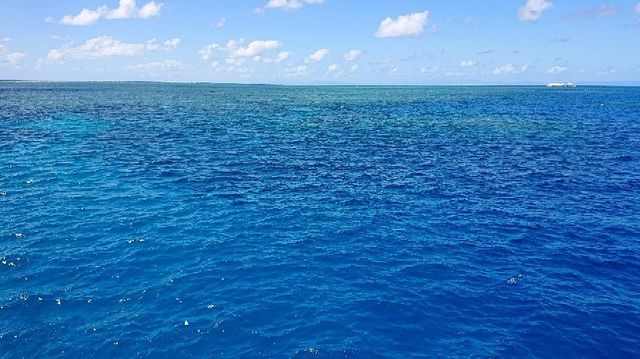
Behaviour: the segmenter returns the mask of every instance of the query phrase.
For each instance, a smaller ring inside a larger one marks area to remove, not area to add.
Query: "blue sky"
[[[580,83],[617,83],[640,84],[640,1],[560,0],[254,0],[94,0],[88,1],[0,0],[0,79],[51,80],[127,80],[265,83],[458,84],[545,83],[551,81],[572,81]]]

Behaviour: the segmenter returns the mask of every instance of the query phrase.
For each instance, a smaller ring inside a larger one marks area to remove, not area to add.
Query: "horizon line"
[[[466,87],[479,87],[483,86],[506,87],[546,87],[548,83],[521,82],[517,83],[290,83],[228,82],[194,81],[178,81],[156,80],[37,80],[15,79],[0,79],[0,82],[63,83],[129,83],[184,84],[232,85],[257,86],[359,86],[397,86],[436,87],[440,86],[445,87],[453,87],[457,86]],[[585,86],[594,87],[640,87],[640,82],[630,81],[598,82],[596,81],[587,81],[581,84],[576,82],[577,87]]]

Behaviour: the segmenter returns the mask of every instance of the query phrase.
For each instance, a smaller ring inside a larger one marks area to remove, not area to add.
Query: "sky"
[[[580,84],[640,84],[640,1],[634,0],[288,0],[0,0],[0,79],[72,81],[158,81],[304,84],[542,84],[553,81],[571,81]]]

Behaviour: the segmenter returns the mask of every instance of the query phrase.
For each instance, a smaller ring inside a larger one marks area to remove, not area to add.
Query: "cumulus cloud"
[[[330,74],[334,74],[338,72],[340,68],[339,67],[337,64],[332,64],[328,67],[327,72]]]
[[[163,4],[150,1],[141,7],[137,7],[136,0],[120,0],[118,8],[112,9],[104,5],[92,10],[84,7],[77,15],[66,15],[58,22],[63,25],[84,26],[91,25],[103,18],[110,19],[130,19],[135,18],[144,19],[148,19],[159,15]]]
[[[282,47],[282,42],[275,40],[258,40],[250,42],[247,46],[243,46],[244,40],[230,39],[225,46],[222,46],[214,43],[206,46],[197,52],[202,60],[209,60],[218,52],[225,53],[229,58],[242,57],[254,57],[259,56],[264,52]]]
[[[378,30],[375,34],[375,36],[380,38],[397,37],[418,36],[424,32],[424,28],[428,21],[429,11],[423,11],[425,12],[414,13],[400,16],[395,19],[388,17],[381,22]]]
[[[66,15],[58,22],[61,24],[68,25],[81,26],[85,26],[90,25],[96,22],[101,18],[107,14],[109,10],[106,6],[102,6],[94,10],[91,10],[86,8],[82,9],[77,15]]]
[[[245,46],[245,39],[230,39],[226,45],[210,44],[198,51],[199,57],[205,61],[214,60],[214,63],[219,64],[217,59],[219,55],[225,56],[224,64],[234,67],[242,66],[247,59],[251,59],[255,62],[272,63],[279,63],[288,59],[291,54],[290,52],[280,52],[275,58],[264,57],[263,54],[269,51],[274,50],[282,46],[282,42],[275,40],[258,40],[250,42]]]
[[[517,14],[519,19],[526,22],[534,22],[539,20],[543,13],[553,7],[553,2],[546,0],[527,0],[525,4],[520,7]]]
[[[273,9],[296,10],[303,7],[306,4],[321,4],[326,0],[271,0],[262,8],[258,8],[254,11],[257,13],[263,12],[265,8]]]
[[[221,47],[217,44],[210,44],[203,48],[198,51],[198,54],[201,59],[206,61],[212,58],[214,54]]]
[[[175,39],[171,39],[164,42],[164,45],[165,49],[170,50],[172,50],[178,47],[181,42],[181,39],[179,38],[173,38]]]
[[[493,72],[491,72],[495,75],[499,75],[516,74],[522,73],[528,70],[529,65],[527,64],[524,65],[520,67],[519,68],[510,63],[503,66],[494,68]]]
[[[230,56],[239,57],[252,57],[257,56],[266,51],[276,49],[283,45],[280,41],[272,40],[257,40],[251,42],[245,47],[239,47],[231,48],[229,52]]]
[[[158,4],[154,1],[149,2],[140,8],[136,7],[136,0],[119,0],[119,7],[115,9],[109,11],[106,16],[107,19],[127,19],[136,18],[147,19],[153,17],[158,16],[162,8],[162,4]]]
[[[127,70],[135,72],[149,72],[153,73],[166,72],[172,72],[177,71],[183,68],[182,62],[175,60],[166,60],[164,61],[156,61],[144,64],[133,65],[127,66]]]
[[[354,61],[361,56],[363,52],[361,50],[353,49],[351,50],[350,50],[344,55],[344,59],[347,61]]]
[[[296,9],[300,8],[304,5],[301,1],[295,0],[271,0],[264,6],[267,8],[288,9]]]
[[[329,53],[329,49],[323,48],[324,49],[319,49],[314,52],[308,56],[305,60],[306,63],[314,63],[322,61],[328,54]]]
[[[47,57],[48,61],[63,62],[69,60],[95,59],[118,56],[138,56],[150,51],[159,50],[170,50],[179,44],[180,39],[173,39],[165,41],[163,46],[159,44],[157,40],[153,39],[143,43],[129,43],[120,41],[110,36],[102,36],[90,39],[78,46],[66,45],[59,48],[50,50]]]
[[[547,70],[547,73],[552,74],[558,74],[568,69],[568,67],[564,66],[559,66],[557,65],[552,67]]]
[[[277,57],[276,58],[276,62],[280,62],[287,61],[287,60],[291,54],[289,51],[286,51],[279,53]]]
[[[275,58],[267,57],[261,58],[263,57],[258,56],[254,57],[255,62],[256,61],[261,61],[264,63],[268,64],[277,63],[275,64],[281,63],[289,59],[292,54],[292,53],[287,51],[283,51],[278,54]]]
[[[463,60],[462,62],[461,60],[460,66],[465,67],[472,67],[476,65],[476,61],[474,60]]]
[[[359,68],[359,66],[355,64],[350,67],[350,72],[354,72],[358,70]]]
[[[0,44],[0,65],[19,65],[27,56],[23,53],[18,52],[14,52],[8,49],[4,44]]]
[[[282,52],[277,55],[275,60],[273,61],[276,63],[280,63],[285,61],[291,56],[291,52],[285,51],[286,52]]]

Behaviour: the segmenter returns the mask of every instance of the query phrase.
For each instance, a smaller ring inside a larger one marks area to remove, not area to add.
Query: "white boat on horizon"
[[[570,82],[565,82],[567,83],[561,82],[551,82],[547,84],[548,89],[549,88],[576,88],[576,86],[574,83]]]

